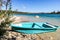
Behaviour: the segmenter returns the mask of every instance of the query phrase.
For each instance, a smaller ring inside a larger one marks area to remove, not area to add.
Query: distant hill
[[[10,13],[14,13],[14,14],[30,14],[30,12],[18,12],[18,11],[10,11],[9,10],[7,11],[8,14],[10,12]],[[50,12],[50,13],[48,13],[48,14],[60,14],[60,11],[57,12]],[[3,14],[5,12],[5,10],[2,10]],[[41,13],[45,14],[44,12]],[[40,14],[40,13],[37,13],[37,14]],[[35,13],[32,13],[35,14]],[[1,12],[1,11],[0,11]],[[47,14],[47,13],[46,14]]]
[[[29,12],[24,12],[12,11],[7,10],[7,13],[11,12],[9,13],[20,14],[27,14]],[[5,10],[3,10],[1,11],[0,9],[0,13],[3,12],[4,14]]]

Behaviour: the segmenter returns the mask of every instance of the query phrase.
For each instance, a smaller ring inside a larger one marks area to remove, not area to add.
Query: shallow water
[[[29,20],[31,22],[46,22],[50,23],[54,25],[60,26],[60,14],[16,14],[13,16],[18,16],[22,17],[23,20]],[[39,18],[36,18],[36,16],[39,16]]]

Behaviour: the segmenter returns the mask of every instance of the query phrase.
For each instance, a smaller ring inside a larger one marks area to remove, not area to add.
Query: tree
[[[7,9],[7,8],[11,0],[7,0],[6,5],[5,4],[6,7],[6,11]]]
[[[0,35],[5,35],[3,34],[7,31],[7,27],[9,27],[10,23],[14,21],[9,19],[12,17],[10,17],[11,7],[11,2],[10,1],[12,0],[8,0],[6,1],[2,1],[5,3],[6,9],[5,13],[2,13],[3,17],[2,15],[2,18],[0,17],[2,21],[1,20],[0,27]],[[7,14],[7,12],[8,6],[9,4],[9,10]],[[12,14],[11,13],[11,15],[12,15]]]
[[[1,12],[2,2],[3,0],[0,0],[0,10]]]

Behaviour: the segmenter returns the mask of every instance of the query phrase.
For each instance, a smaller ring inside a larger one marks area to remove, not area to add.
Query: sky
[[[11,1],[12,3],[12,10],[15,10],[23,12],[49,12],[56,11],[60,11],[60,0],[13,0]]]

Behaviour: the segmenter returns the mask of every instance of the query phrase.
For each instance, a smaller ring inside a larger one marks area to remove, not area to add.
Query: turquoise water
[[[50,23],[54,25],[60,26],[60,14],[40,14],[34,13],[36,14],[14,14],[14,16],[19,16],[23,19],[21,20],[27,20],[31,22],[46,22]],[[39,16],[39,18],[36,18],[36,16]]]
[[[36,16],[36,15],[44,17],[60,17],[60,14],[44,14],[34,13],[36,14],[30,13],[32,14],[14,14],[17,16]]]
[[[26,20],[30,22],[47,22],[53,25],[56,25],[60,27],[60,14],[38,14],[36,13],[36,14],[14,14],[14,16],[20,17],[21,19],[20,20]],[[40,31],[40,30],[37,30],[36,31],[34,30],[32,31],[32,30],[14,30],[18,32],[22,32],[22,33],[30,33],[30,34],[33,33],[34,34],[34,33],[44,33],[44,32],[49,32],[49,31],[44,31],[42,30]],[[36,16],[39,16],[39,18],[36,18]],[[51,32],[56,31],[54,30],[52,31],[51,29]],[[31,32],[30,31],[31,31]],[[38,32],[37,32],[38,31]]]

